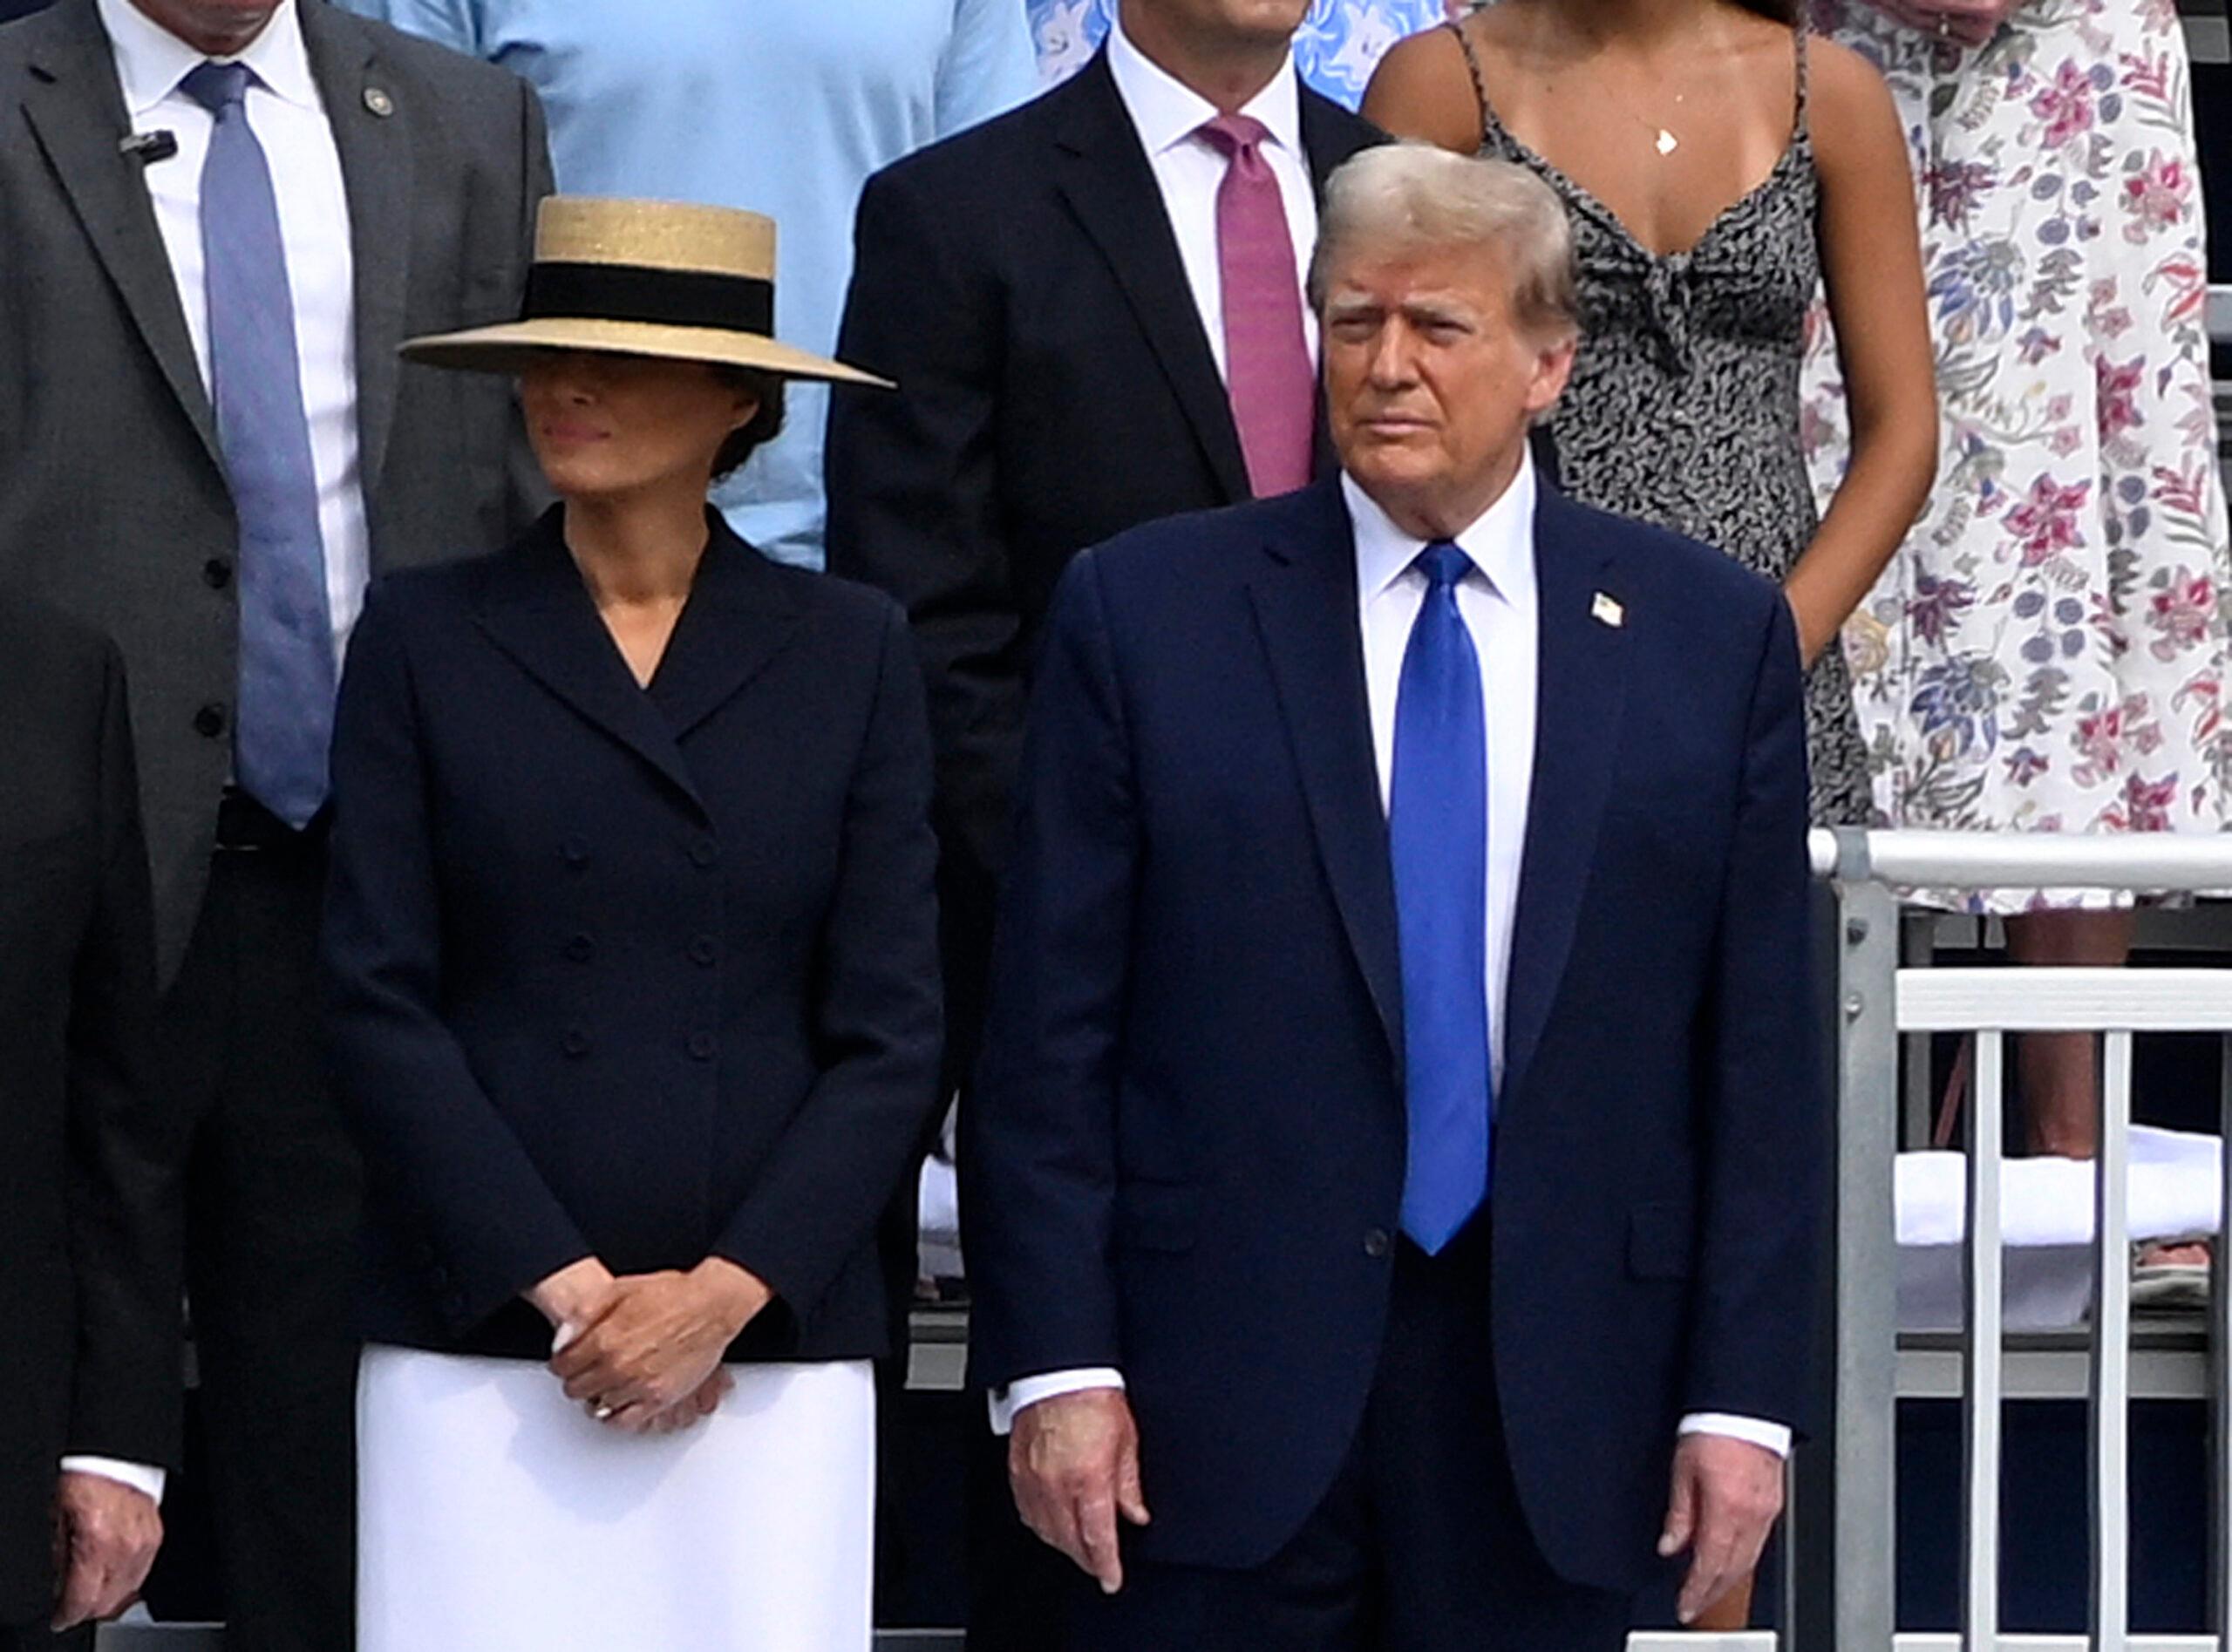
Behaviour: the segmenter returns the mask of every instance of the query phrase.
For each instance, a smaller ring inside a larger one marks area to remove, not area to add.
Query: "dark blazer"
[[[1351,533],[1335,484],[1276,500],[1148,527],[1078,559],[1056,599],[1032,717],[981,1075],[962,1161],[976,1378],[991,1386],[1060,1368],[1113,1364],[1126,1373],[1141,1431],[1150,1559],[1246,1567],[1274,1554],[1323,1498],[1351,1443],[1382,1347],[1405,1159],[1399,970],[1392,871],[1367,717]],[[1679,1416],[1705,1411],[1788,1421],[1798,1415],[1825,1122],[1809,1022],[1805,763],[1797,650],[1787,607],[1772,587],[1693,542],[1584,509],[1545,489],[1536,519],[1541,637],[1539,722],[1508,990],[1493,1172],[1493,1342],[1511,1463],[1531,1527],[1549,1562],[1575,1583],[1633,1588],[1650,1568]],[[1623,606],[1622,625],[1592,617],[1598,592]]]
[[[164,974],[174,969],[198,908],[230,756],[230,708],[236,694],[236,526],[207,396],[140,167],[117,147],[129,130],[110,47],[92,0],[61,0],[51,10],[0,30],[0,587],[32,590],[84,616],[117,640],[129,663]],[[528,520],[511,477],[515,421],[504,380],[401,364],[394,352],[404,337],[516,316],[537,201],[550,187],[542,114],[520,79],[323,3],[302,4],[298,17],[341,159],[351,217],[362,474],[376,571],[506,543]]]
[[[736,1358],[825,1359],[881,1354],[887,1338],[873,1231],[935,1100],[939,1040],[928,731],[904,617],[877,593],[766,562],[710,513],[712,541],[651,689],[639,689],[587,595],[554,513],[501,554],[394,577],[379,586],[350,649],[335,746],[334,869],[323,942],[334,995],[329,1030],[338,1086],[357,1124],[371,1181],[366,1336],[412,1346],[547,1357],[549,1329],[518,1293],[590,1254],[623,1274],[689,1266],[719,1253],[762,1277],[780,1298],[740,1339]]]
[[[827,451],[829,568],[893,593],[908,610],[924,661],[939,765],[938,804],[949,1003],[958,1061],[973,1048],[997,874],[1009,824],[1030,663],[1055,581],[1077,550],[1153,519],[1248,500],[1250,493],[1238,436],[1150,164],[1102,55],[1072,80],[1021,109],[902,160],[870,180],[858,211],[854,272],[839,347],[845,358],[895,379],[901,394],[835,392]],[[1384,134],[1307,88],[1301,97],[1303,139],[1319,187],[1337,165]]]
[[[179,1135],[151,1092],[146,1058],[154,1002],[152,925],[121,663],[113,646],[59,614],[0,598],[0,727],[7,730],[7,781],[0,785],[0,1627],[41,1618],[52,1606],[51,1509],[59,1458],[78,1452],[167,1466],[177,1463],[180,1400]]]

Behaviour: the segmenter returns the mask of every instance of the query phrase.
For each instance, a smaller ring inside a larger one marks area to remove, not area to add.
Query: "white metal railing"
[[[2097,838],[1849,831],[1813,835],[1814,867],[1834,887],[1839,909],[1834,1417],[1825,1511],[1799,1503],[1797,1519],[1826,1519],[1833,1529],[1814,1579],[1800,1575],[1797,1646],[1849,1651],[1963,1652],[2232,1652],[2232,1300],[2224,1243],[2215,1246],[2205,1391],[2212,1406],[2210,1635],[2137,1637],[2129,1634],[2129,1409],[2133,1390],[2129,1183],[2132,1038],[2137,1031],[2232,1032],[2232,969],[1901,969],[1897,889],[2045,887],[2158,892],[2232,889],[2232,835]],[[2091,1624],[2084,1637],[2002,1635],[1999,1626],[2001,1407],[2012,1390],[2002,1311],[2002,1119],[2007,1034],[2085,1030],[2102,1035],[2101,1150],[2094,1169],[2093,1304],[2074,1385],[2090,1404]],[[1900,1039],[1941,1030],[1975,1036],[1973,1105],[1967,1108],[1967,1214],[1963,1241],[1964,1322],[1957,1348],[1963,1424],[1962,1623],[1957,1635],[1895,1635],[1894,1425],[1900,1392],[1892,1175],[1897,1141]],[[2227,1056],[2219,1126],[2232,1139],[2232,1056]],[[2223,1211],[2232,1214],[2232,1153],[2220,1154]],[[1771,1648],[1773,1640],[1719,1638],[1721,1652]],[[1694,1635],[1664,1643],[1697,1652],[1717,1642]]]

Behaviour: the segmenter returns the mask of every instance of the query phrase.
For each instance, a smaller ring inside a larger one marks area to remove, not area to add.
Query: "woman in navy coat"
[[[525,540],[493,555],[395,576],[376,589],[350,646],[334,752],[334,873],[325,942],[337,1076],[359,1125],[371,1183],[367,1349],[360,1377],[360,1631],[364,1649],[589,1645],[827,1651],[868,1645],[874,1357],[887,1349],[875,1227],[935,1105],[939,1039],[929,738],[902,616],[880,595],[764,560],[704,506],[708,486],[779,427],[783,379],[864,377],[772,340],[773,225],[722,209],[556,198],[544,205],[526,315],[519,323],[415,343],[405,354],[432,365],[518,372],[529,437],[561,504]]]

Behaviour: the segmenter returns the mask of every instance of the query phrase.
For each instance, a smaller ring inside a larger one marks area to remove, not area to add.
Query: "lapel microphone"
[[[179,153],[180,145],[173,131],[164,129],[141,133],[133,133],[120,140],[118,151],[126,157],[138,161],[144,167],[168,160]]]

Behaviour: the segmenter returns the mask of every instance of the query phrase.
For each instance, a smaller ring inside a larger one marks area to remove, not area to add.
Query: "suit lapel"
[[[51,13],[22,27],[36,32],[24,104],[30,124],[121,301],[211,459],[222,470],[214,413],[195,357],[173,272],[138,162],[120,153],[119,145],[131,132],[111,48],[91,0],[66,0]]]
[[[789,644],[801,624],[795,601],[784,588],[778,571],[727,527],[718,513],[710,512],[712,535],[689,599],[651,685],[651,693],[678,742],[742,690]]]
[[[1228,502],[1248,500],[1252,493],[1228,397],[1207,339],[1154,174],[1102,53],[1059,95],[1065,101],[1054,142],[1063,160],[1056,175],[1068,207],[1113,271]]]
[[[704,814],[705,810],[666,716],[636,682],[597,613],[562,538],[562,510],[554,508],[526,539],[492,561],[477,606],[477,621],[493,642],[541,685],[595,726],[637,754]]]
[[[1601,522],[1545,487],[1536,506],[1535,552],[1540,601],[1536,748],[1506,1002],[1505,1095],[1515,1094],[1537,1048],[1565,968],[1616,765],[1629,658],[1626,629],[1597,618],[1596,598],[1601,593],[1623,603],[1618,569]]]
[[[1331,173],[1362,149],[1386,140],[1383,133],[1306,85],[1301,88],[1299,108],[1302,137],[1317,198],[1322,202]]]
[[[410,268],[413,112],[405,97],[380,77],[374,43],[360,25],[337,7],[305,3],[298,9],[305,45],[336,143],[348,199],[354,280],[354,334],[362,484],[367,500],[377,495],[391,427],[400,369],[396,350],[405,331],[405,308]]]
[[[1300,90],[1299,109],[1302,139],[1316,197],[1322,207],[1330,174],[1359,150],[1380,140],[1377,131],[1304,85]],[[1313,475],[1329,478],[1338,470],[1338,461],[1324,411],[1321,395],[1314,442]]]
[[[1336,480],[1327,479],[1294,500],[1310,513],[1307,529],[1290,545],[1272,545],[1249,588],[1262,642],[1269,660],[1289,740],[1299,769],[1320,855],[1349,938],[1400,1071],[1402,1047],[1399,960],[1392,869],[1371,732],[1351,529]]]

